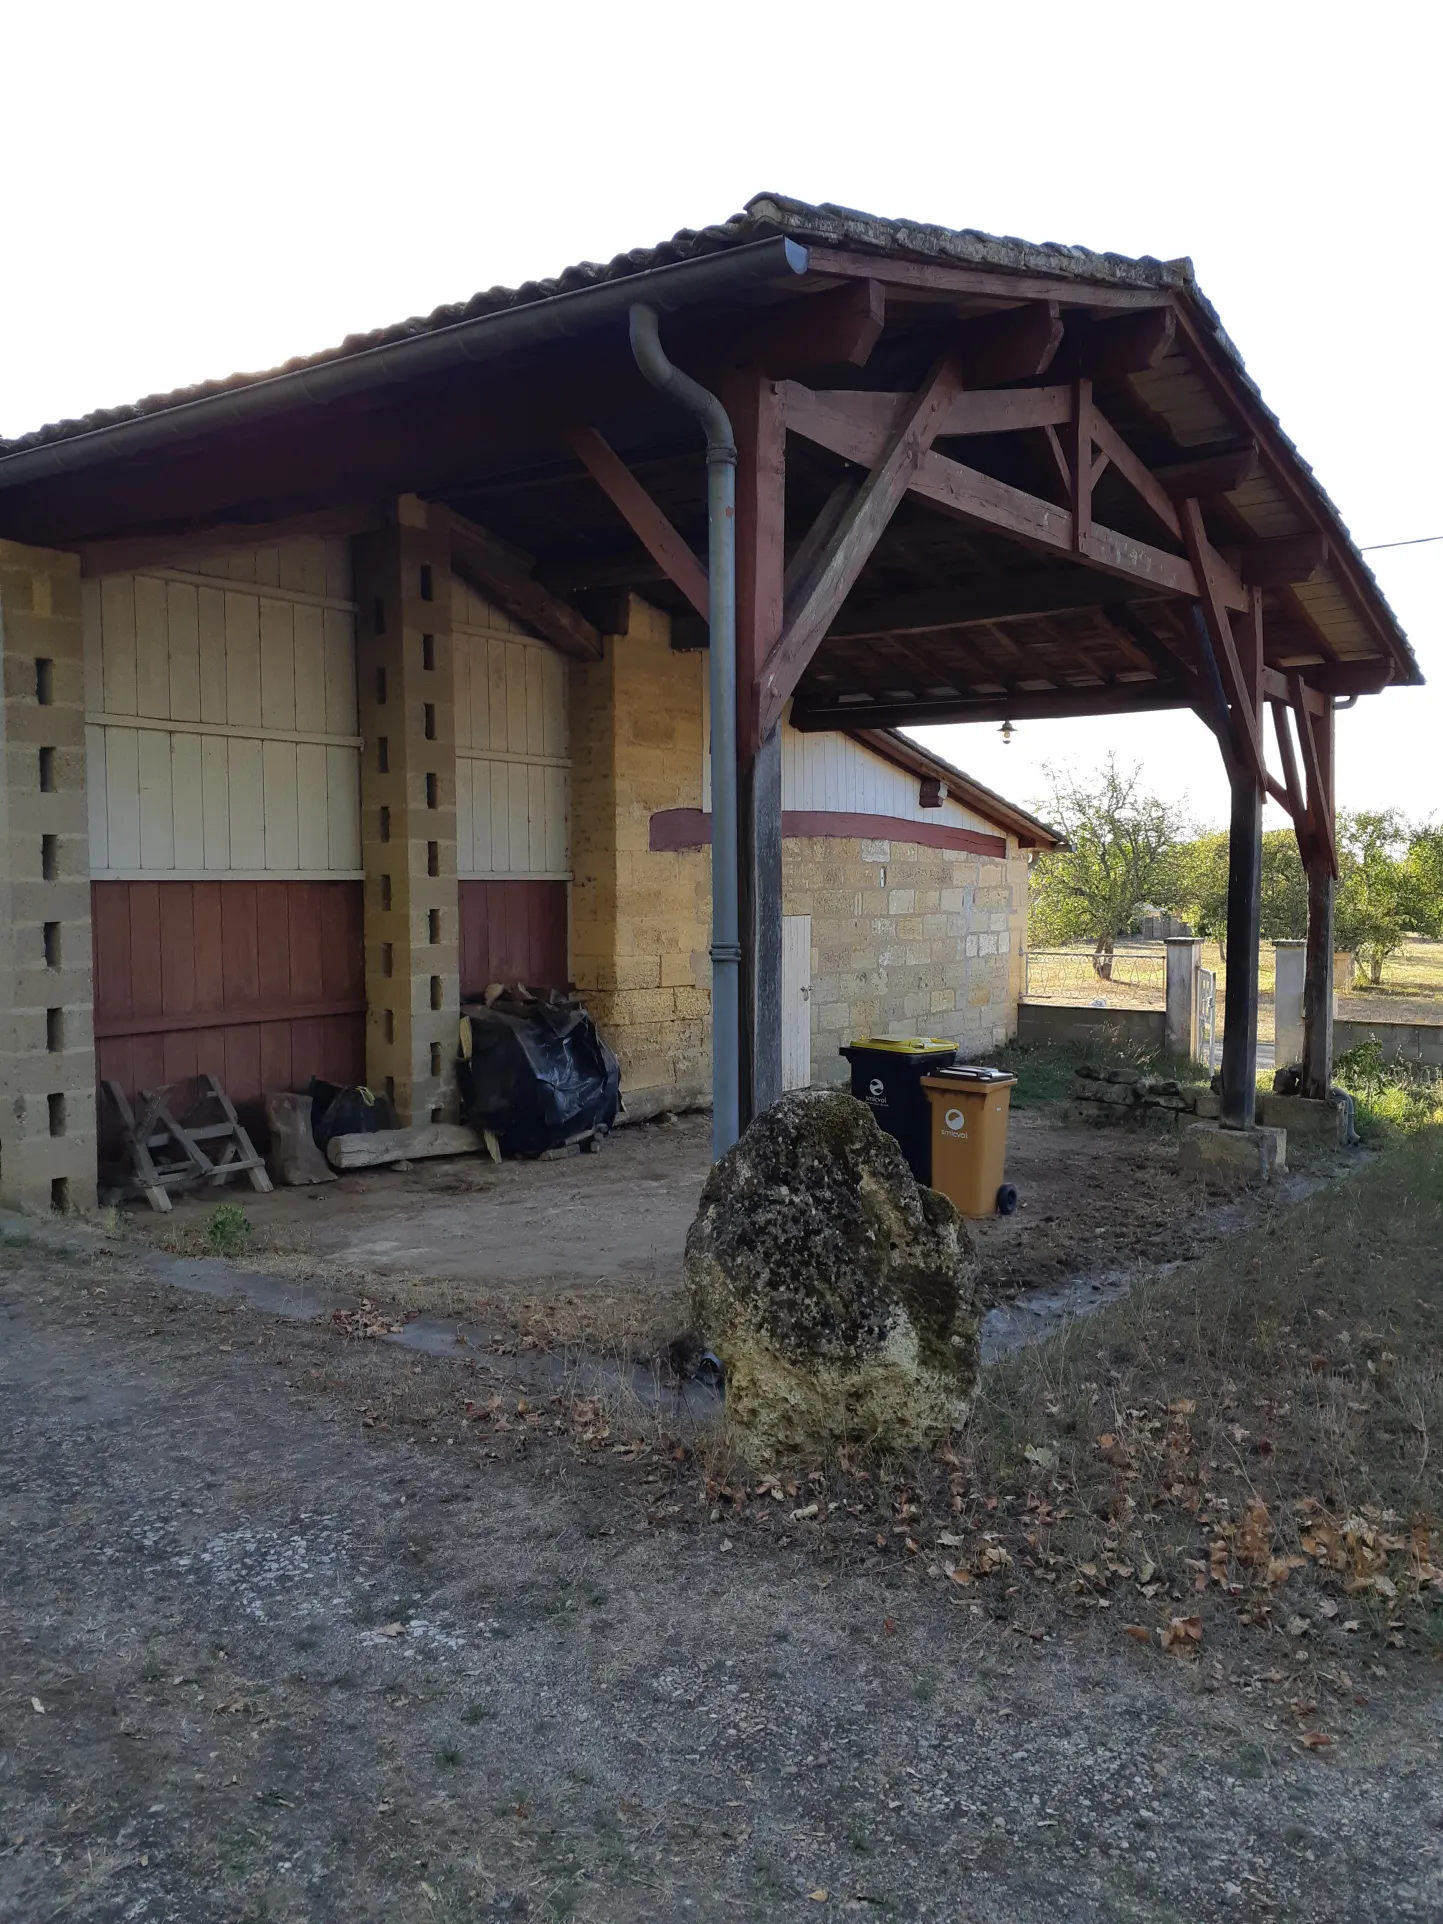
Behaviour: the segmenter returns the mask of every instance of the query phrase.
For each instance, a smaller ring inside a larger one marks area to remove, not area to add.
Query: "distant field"
[[[1160,944],[1121,944],[1116,951],[1113,980],[1101,980],[1093,971],[1090,947],[1075,947],[1062,951],[1035,951],[1029,958],[1028,1000],[1071,1005],[1102,1003],[1115,1008],[1162,1008],[1164,1004],[1164,954]],[[1410,941],[1386,963],[1381,984],[1337,984],[1340,1018],[1389,1021],[1443,1021],[1443,942]],[[1271,944],[1264,944],[1259,957],[1259,1034],[1266,1041],[1274,1035],[1275,954]],[[1214,941],[1203,944],[1202,966],[1216,973],[1220,1025],[1227,970]]]

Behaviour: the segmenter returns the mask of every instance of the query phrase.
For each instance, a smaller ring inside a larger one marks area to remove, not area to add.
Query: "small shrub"
[[[246,1253],[253,1240],[253,1228],[245,1212],[236,1203],[226,1202],[217,1205],[208,1217],[204,1232],[204,1243],[208,1254],[222,1258],[234,1258]]]
[[[1381,1137],[1443,1123],[1443,1076],[1426,1066],[1387,1059],[1376,1037],[1368,1037],[1354,1048],[1337,1056],[1334,1066],[1335,1081],[1356,1098],[1360,1132],[1366,1137]]]

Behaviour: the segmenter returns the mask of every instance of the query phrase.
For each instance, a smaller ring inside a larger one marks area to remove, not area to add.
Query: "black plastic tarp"
[[[471,1009],[462,1014],[463,1046],[458,1070],[464,1120],[474,1128],[493,1131],[506,1158],[534,1156],[613,1126],[619,1111],[619,1064],[586,1011],[573,1004],[538,1001],[527,1005]]]

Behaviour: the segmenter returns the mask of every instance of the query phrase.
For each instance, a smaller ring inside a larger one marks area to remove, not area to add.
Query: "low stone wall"
[[[1176,1079],[1148,1077],[1128,1068],[1100,1071],[1082,1067],[1072,1087],[1073,1120],[1098,1124],[1122,1124],[1170,1128],[1197,1120],[1217,1120],[1220,1098],[1205,1086],[1179,1083]]]
[[[1018,1004],[1017,1040],[1022,1043],[1039,1044],[1083,1043],[1147,1052],[1161,1052],[1165,1043],[1165,1011],[1047,1004],[1023,1001]]]
[[[1375,1037],[1386,1059],[1443,1068],[1443,1023],[1397,1023],[1343,1019],[1334,1022],[1334,1055],[1340,1055]]]

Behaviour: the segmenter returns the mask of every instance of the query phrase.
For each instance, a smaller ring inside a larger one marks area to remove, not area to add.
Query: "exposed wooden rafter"
[[[568,442],[658,565],[704,619],[708,613],[708,581],[706,568],[643,486],[595,428],[586,425],[573,430]]]
[[[1069,326],[1067,342],[1062,353],[1063,365],[1076,377],[1108,380],[1157,367],[1172,348],[1176,330],[1176,316],[1170,304],[1151,307],[1114,317],[1102,318],[1081,317]]]
[[[1233,492],[1259,472],[1259,450],[1254,440],[1221,448],[1202,449],[1182,462],[1164,465],[1155,470],[1156,479],[1175,501],[1197,498],[1204,499]]]
[[[577,610],[534,579],[531,558],[476,523],[434,502],[429,510],[433,519],[444,516],[450,539],[452,567],[459,576],[570,659],[586,662],[601,660],[604,649],[599,631]]]
[[[1064,327],[1056,300],[1032,302],[966,322],[958,329],[956,353],[962,376],[970,387],[987,388],[1007,382],[1034,379],[1046,373],[1063,341]]]
[[[1328,560],[1329,548],[1326,537],[1320,533],[1311,532],[1253,541],[1246,544],[1241,551],[1239,571],[1244,582],[1250,585],[1265,586],[1295,585],[1309,581]]]
[[[802,732],[983,722],[1020,721],[1150,712],[1191,706],[1189,691],[1177,681],[1109,683],[1099,688],[1018,691],[1004,696],[889,699],[849,703],[822,700],[811,694],[793,704],[791,725]]]
[[[916,590],[846,605],[829,630],[830,638],[855,639],[928,633],[985,624],[1001,619],[1022,618],[1096,607],[1127,596],[1132,585],[1099,575],[1095,570],[1075,569],[1030,570],[1024,573],[983,577],[946,588]]]

